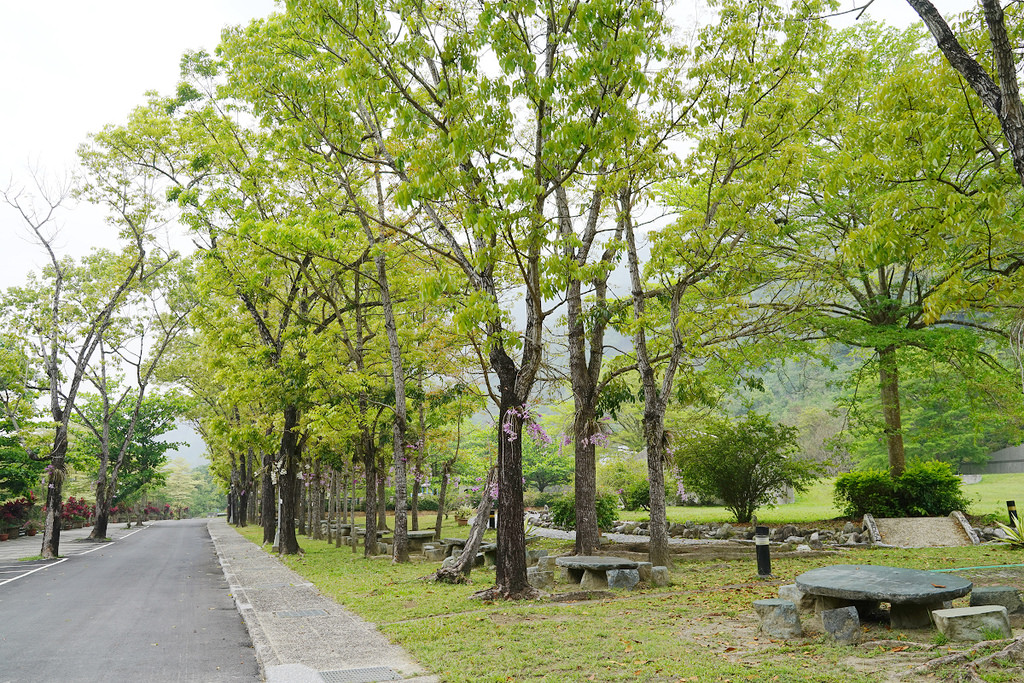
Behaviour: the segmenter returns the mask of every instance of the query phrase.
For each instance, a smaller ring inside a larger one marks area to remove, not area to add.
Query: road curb
[[[266,633],[261,626],[253,608],[246,597],[244,587],[238,583],[237,578],[223,552],[221,539],[209,522],[206,526],[208,534],[213,542],[218,558],[236,608],[244,623],[251,640],[262,680],[266,680],[267,660],[276,659],[272,646]]]
[[[323,683],[327,681],[369,681],[400,680],[425,683],[439,680],[425,671],[401,646],[395,644],[372,623],[360,617],[321,592],[316,586],[219,519],[209,519],[206,525],[237,610],[249,634],[260,674],[267,683]]]

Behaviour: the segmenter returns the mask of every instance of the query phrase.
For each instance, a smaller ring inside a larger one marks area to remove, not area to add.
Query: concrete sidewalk
[[[404,680],[420,683],[437,682],[437,677],[425,675],[421,667],[400,647],[393,644],[370,624],[322,594],[310,583],[259,547],[245,539],[229,526],[223,517],[208,520],[208,527],[237,607],[249,631],[260,667],[267,681],[274,683],[365,683],[390,680]]]

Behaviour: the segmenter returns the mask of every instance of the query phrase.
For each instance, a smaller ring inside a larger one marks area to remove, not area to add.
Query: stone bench
[[[760,620],[760,630],[770,637],[783,638],[794,638],[802,636],[802,628],[795,605],[792,601],[779,599],[762,599],[753,601],[753,607]]]
[[[990,639],[1011,637],[1011,630],[1006,608],[1000,605],[988,605],[971,607],[935,610],[932,614],[936,628],[951,641],[965,641],[978,642]]]
[[[953,575],[910,569],[870,565],[837,565],[808,571],[795,578],[798,590],[816,598],[816,612],[854,605],[862,616],[875,610],[880,602],[890,602],[890,625],[894,628],[928,628],[931,623],[931,612],[945,608],[947,602],[967,594],[972,588],[972,582]]]
[[[447,556],[456,556],[461,553],[466,544],[469,539],[445,538],[440,541],[442,548]]]
[[[632,589],[639,581],[638,562],[628,559],[606,556],[564,556],[555,559],[555,564],[565,570],[571,583],[579,583],[581,589],[590,590],[599,590],[609,588],[621,588]]]
[[[479,564],[490,567],[496,565],[497,553],[497,545],[494,543],[486,543],[481,545],[477,556]]]
[[[970,598],[970,607],[980,606],[999,605],[1005,607],[1008,614],[1024,614],[1024,608],[1017,588],[1010,586],[987,586],[985,587],[976,587],[972,590]]]

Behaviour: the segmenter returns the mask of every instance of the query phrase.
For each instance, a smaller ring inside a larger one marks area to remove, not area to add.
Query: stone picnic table
[[[434,537],[434,530],[407,530],[408,547],[411,552],[422,552],[424,546],[428,541],[432,541]]]
[[[836,565],[811,570],[796,577],[796,586],[801,592],[816,597],[816,612],[854,605],[862,615],[876,609],[879,602],[890,602],[890,624],[896,628],[927,628],[931,622],[930,611],[944,608],[946,602],[967,594],[973,586],[972,582],[957,576],[920,570],[870,565]]]
[[[458,550],[460,552],[465,546],[469,539],[451,538],[445,538],[440,541],[443,550],[446,556],[449,555],[456,554],[452,552],[453,548]]]
[[[384,538],[392,532],[389,530],[377,530],[376,533],[378,540],[383,541],[388,540],[388,538]],[[357,537],[364,537],[366,533],[365,528],[359,527],[355,527],[354,531]]]
[[[582,589],[601,589],[620,586],[632,588],[639,581],[638,562],[622,558],[607,556],[563,556],[555,558],[555,564],[566,569],[570,581],[579,583]],[[609,572],[626,572],[622,575],[623,581],[619,581],[619,574],[614,574],[609,578]]]

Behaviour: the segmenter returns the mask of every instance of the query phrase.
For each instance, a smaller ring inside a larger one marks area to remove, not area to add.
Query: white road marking
[[[84,555],[109,546],[140,531],[149,527],[144,527],[128,533],[115,541],[108,542],[86,551],[66,556],[55,562],[43,565],[14,577],[6,580],[0,581],[0,587],[6,584],[30,575],[41,570],[50,568],[66,561],[72,557]]]
[[[15,577],[4,581],[0,581],[0,586],[4,585],[34,573],[38,571],[52,567],[64,562],[69,558],[65,557],[51,564],[44,565]]]

